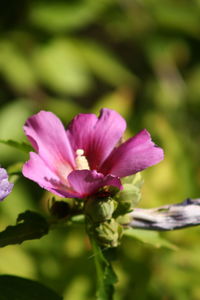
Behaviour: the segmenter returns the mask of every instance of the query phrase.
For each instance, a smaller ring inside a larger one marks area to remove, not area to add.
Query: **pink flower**
[[[117,146],[126,128],[126,122],[118,113],[112,110],[103,108],[98,119],[95,114],[79,114],[71,122],[66,130],[59,119],[52,112],[41,111],[37,114],[29,118],[25,124],[24,129],[28,138],[36,152],[31,152],[29,161],[24,164],[23,169],[23,175],[28,178],[36,182],[43,188],[57,195],[64,197],[72,197],[83,198],[95,193],[101,188],[105,186],[114,186],[122,189],[120,178],[136,173],[159,162],[163,159],[163,150],[155,145],[151,140],[150,134],[145,129],[119,146]]]

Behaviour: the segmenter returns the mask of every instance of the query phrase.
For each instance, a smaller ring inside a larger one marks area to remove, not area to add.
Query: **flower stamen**
[[[77,155],[75,159],[77,168],[77,170],[90,170],[90,169],[86,156],[84,156],[84,150],[82,149],[77,149],[76,151],[76,155]]]

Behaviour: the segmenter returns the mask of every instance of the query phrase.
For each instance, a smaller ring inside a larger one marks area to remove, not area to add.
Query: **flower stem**
[[[102,249],[98,246],[97,242],[92,238],[91,237],[91,242],[93,250],[97,277],[97,290],[96,297],[97,295],[97,300],[112,300],[113,298],[114,289],[114,285],[117,281],[117,277],[113,270],[111,263],[106,259],[105,255],[103,255]]]

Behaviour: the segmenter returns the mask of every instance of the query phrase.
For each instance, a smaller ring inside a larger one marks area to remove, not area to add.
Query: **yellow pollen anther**
[[[76,155],[77,155],[75,160],[76,162],[77,170],[90,170],[89,165],[87,159],[84,155],[84,150],[82,149],[77,149],[76,151]]]

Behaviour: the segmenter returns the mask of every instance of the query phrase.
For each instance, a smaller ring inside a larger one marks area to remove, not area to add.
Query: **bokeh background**
[[[25,140],[22,127],[27,117],[42,109],[54,111],[66,125],[74,115],[80,112],[98,112],[101,107],[113,108],[123,115],[128,123],[127,137],[146,127],[150,131],[155,142],[165,149],[165,161],[143,172],[145,181],[142,192],[140,207],[150,207],[183,201],[186,197],[196,198],[200,196],[200,158],[199,154],[200,134],[200,0],[97,0],[81,0],[61,1],[27,0],[15,1],[0,1],[0,138],[7,139]],[[176,250],[145,243],[132,239],[124,238],[118,252],[118,259],[114,263],[119,279],[115,300],[141,300],[200,300],[200,227],[178,231],[161,235],[177,246]],[[38,280],[65,296],[65,300],[93,300],[95,291],[95,272],[89,244],[82,227],[55,230],[39,241],[26,242],[20,246],[11,246],[1,249],[0,274],[8,273]],[[21,177],[16,183],[13,192],[0,206],[1,221],[0,226],[1,231],[9,224],[14,224],[18,213],[31,209],[46,213],[46,203],[49,196],[35,184]],[[2,166],[7,167],[17,162],[26,160],[28,156],[7,146],[0,145],[0,162]]]

